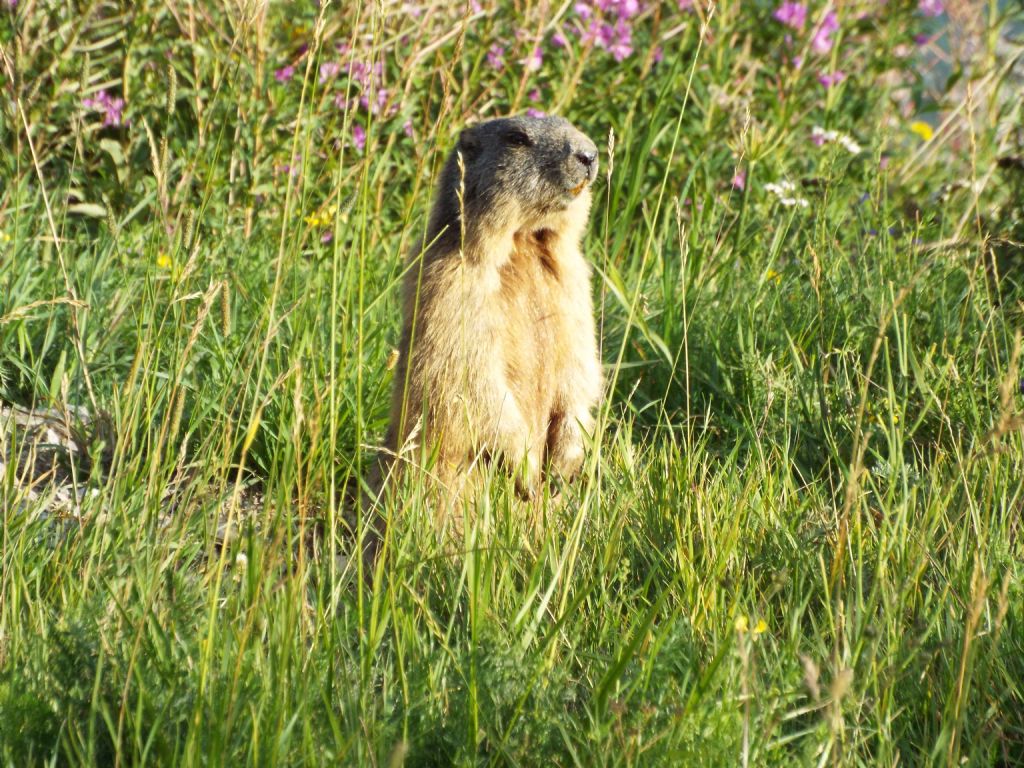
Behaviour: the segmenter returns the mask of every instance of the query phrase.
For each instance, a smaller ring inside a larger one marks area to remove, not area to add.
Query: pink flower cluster
[[[582,0],[574,5],[574,9],[580,21],[579,31],[581,40],[584,44],[594,43],[597,47],[609,52],[618,63],[633,54],[632,27],[631,21],[642,9],[639,0]]]
[[[539,70],[543,65],[543,49],[539,46],[535,46],[525,59],[522,62],[527,71],[534,72]]]
[[[105,90],[101,90],[93,97],[83,98],[82,105],[88,109],[95,109],[103,112],[103,127],[123,125],[123,111],[125,104],[124,98],[112,98]]]
[[[534,88],[526,95],[530,101],[535,103],[540,101],[542,97],[540,90],[538,88]],[[543,117],[547,114],[538,108],[530,106],[527,110],[527,115],[531,117]]]
[[[835,45],[834,35],[841,28],[836,11],[828,10],[813,30],[810,40],[809,47],[813,53],[822,56],[829,54]],[[771,16],[778,22],[795,31],[803,31],[807,22],[808,10],[806,4],[785,0],[775,10]],[[841,69],[830,72],[824,71],[820,72],[817,79],[826,89],[834,86],[846,79],[846,74]],[[802,59],[796,55],[793,59],[793,65],[799,68],[802,64]],[[922,0],[922,2],[940,2],[940,0]],[[791,42],[788,34],[786,42]]]
[[[815,31],[811,41],[811,47],[814,52],[820,55],[826,54],[830,52],[834,44],[832,36],[839,28],[838,17],[834,11],[829,11]]]
[[[818,82],[827,89],[844,81],[847,76],[845,72],[841,70],[836,70],[836,71],[829,73],[822,72],[818,77]]]
[[[348,98],[345,91],[340,89],[334,94],[333,103],[340,110],[360,110],[370,115],[390,117],[398,111],[398,104],[389,104],[389,91],[384,85],[384,66],[382,61],[370,63],[349,57],[350,48],[345,42],[336,47],[341,60],[332,60],[321,63],[318,69],[318,83],[330,87],[330,83],[345,75],[358,95]],[[353,122],[351,139],[352,145],[359,151],[364,151],[368,135],[363,125]],[[274,71],[275,81],[285,84],[296,75],[296,64],[288,64]],[[489,61],[495,59],[503,65],[503,49],[496,46],[488,55]],[[411,122],[407,121],[403,128],[406,135],[412,135]]]
[[[319,72],[319,82],[323,84],[337,77],[341,70],[341,65],[336,62],[325,62],[320,65]]]
[[[334,103],[341,109],[358,106],[363,110],[374,115],[382,114],[387,106],[389,93],[384,86],[384,62],[378,61],[372,64],[362,61],[348,59],[349,47],[346,43],[338,46],[338,53],[342,55],[342,61],[331,60],[321,63],[318,70],[318,83],[325,85],[336,79],[344,73],[354,85],[358,87],[360,95],[349,103],[341,92],[335,96]],[[283,83],[290,81],[296,74],[296,64],[289,64],[275,70],[274,75],[276,82]]]
[[[784,2],[773,12],[773,18],[786,26],[798,31],[802,30],[805,27],[807,11],[806,6],[801,3],[795,2]]]
[[[588,19],[596,14],[606,17],[613,17],[621,19],[628,19],[637,15],[641,9],[639,0],[583,0],[575,4],[575,9],[582,19]]]
[[[505,53],[505,49],[496,43],[489,48],[486,58],[489,66],[496,71],[499,72],[503,70],[505,65],[504,57]]]
[[[834,45],[833,35],[840,29],[837,13],[829,10],[814,30],[811,40],[810,46],[813,52],[822,55],[829,53]],[[806,23],[808,12],[807,6],[802,3],[785,1],[772,14],[774,19],[784,25],[796,31],[802,31]]]
[[[353,125],[352,132],[352,136],[353,142],[357,150],[361,152],[364,150],[366,142],[366,131],[362,126],[357,123]]]

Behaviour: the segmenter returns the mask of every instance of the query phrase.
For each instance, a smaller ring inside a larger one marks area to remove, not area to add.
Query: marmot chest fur
[[[387,442],[388,454],[402,456],[402,464],[418,462],[415,444],[439,458],[434,472],[448,482],[482,459],[501,460],[515,475],[518,489],[529,496],[547,471],[568,477],[579,469],[601,389],[601,371],[595,336],[589,267],[579,250],[590,207],[590,186],[597,174],[597,151],[594,143],[561,117],[513,117],[491,120],[464,130],[442,171],[425,238],[413,253],[403,286],[403,326]]]

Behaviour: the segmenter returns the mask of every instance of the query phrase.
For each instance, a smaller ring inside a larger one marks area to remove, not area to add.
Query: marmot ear
[[[456,148],[465,157],[472,157],[477,153],[480,147],[480,140],[473,128],[468,128],[461,131],[459,137]]]

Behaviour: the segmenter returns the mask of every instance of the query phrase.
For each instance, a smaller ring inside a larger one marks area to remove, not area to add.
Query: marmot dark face
[[[465,129],[442,174],[438,201],[444,211],[438,219],[449,222],[458,219],[457,196],[460,185],[464,191],[464,204],[469,226],[478,215],[520,218],[522,224],[565,210],[581,198],[598,173],[598,155],[595,143],[564,119],[556,116],[538,117],[517,116],[490,120]],[[461,154],[464,171],[460,170],[457,159]]]

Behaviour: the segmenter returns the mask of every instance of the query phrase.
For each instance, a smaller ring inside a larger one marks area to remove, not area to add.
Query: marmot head
[[[598,155],[595,143],[561,117],[536,117],[517,116],[488,120],[464,130],[442,173],[434,223],[451,227],[459,218],[458,192],[462,190],[467,229],[479,221],[518,229],[555,225],[560,214],[587,213],[590,201],[589,186],[597,176]],[[458,167],[460,155],[463,168]]]

